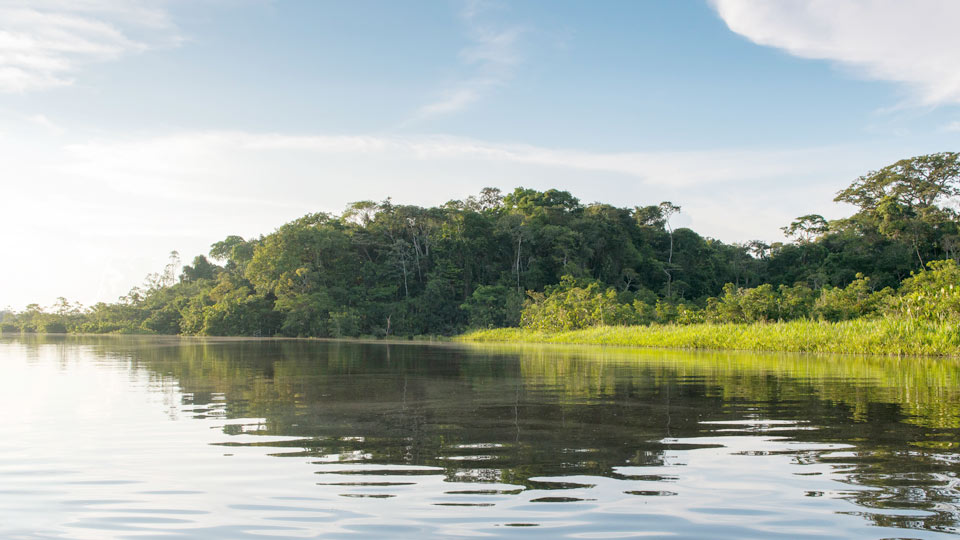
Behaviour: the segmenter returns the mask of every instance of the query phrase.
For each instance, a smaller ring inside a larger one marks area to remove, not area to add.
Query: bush
[[[472,328],[490,328],[515,326],[519,325],[523,303],[523,296],[514,289],[503,285],[483,285],[476,288],[469,298],[459,307],[467,313],[468,326]]]
[[[360,318],[355,310],[344,310],[346,311],[329,312],[330,326],[330,336],[335,338],[350,337],[355,337],[359,334]]]
[[[960,267],[954,259],[928,262],[929,270],[913,274],[902,282],[900,297],[893,303],[889,311],[893,315],[910,319],[918,319],[939,322],[960,320]]]
[[[521,314],[521,327],[542,331],[554,331],[571,330],[601,325],[613,325],[636,324],[638,317],[631,305],[619,303],[615,289],[604,288],[597,281],[587,284],[579,283],[570,276],[563,276],[559,285],[546,288],[545,293],[530,292],[528,300]]]
[[[855,280],[844,288],[824,288],[814,305],[813,311],[814,315],[824,320],[833,322],[877,315],[886,310],[893,296],[893,291],[888,288],[878,291],[871,290],[870,278],[858,273]]]
[[[729,322],[744,322],[746,318],[741,305],[741,290],[731,283],[726,283],[723,288],[723,293],[719,298],[712,297],[707,300],[707,305],[705,309],[705,318],[710,322],[718,323]]]
[[[792,287],[781,285],[778,288],[779,299],[778,300],[778,318],[783,321],[809,318],[813,311],[813,307],[817,298],[816,292],[805,284],[798,284]]]
[[[41,324],[40,330],[44,333],[57,333],[59,334],[66,333],[67,329],[64,323],[60,321],[46,321]]]
[[[757,287],[744,290],[741,294],[740,302],[744,317],[751,322],[765,322],[779,319],[779,300],[778,295],[770,284],[764,284]]]

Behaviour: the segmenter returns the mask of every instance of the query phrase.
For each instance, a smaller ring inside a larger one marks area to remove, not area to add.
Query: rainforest
[[[83,307],[62,297],[54,306],[33,305],[0,313],[0,328],[3,332],[164,334],[168,335],[407,338],[467,334],[465,339],[569,342],[688,347],[955,355],[960,349],[955,323],[960,320],[960,224],[955,204],[960,191],[960,153],[944,152],[908,158],[864,174],[834,196],[853,210],[849,217],[829,221],[817,213],[801,216],[783,226],[785,241],[725,243],[670,224],[682,207],[672,202],[627,207],[612,203],[585,203],[567,191],[518,188],[506,193],[494,188],[432,208],[396,204],[391,200],[354,202],[339,215],[314,212],[255,239],[229,235],[182,266],[179,253],[171,252],[170,263],[115,302]]]

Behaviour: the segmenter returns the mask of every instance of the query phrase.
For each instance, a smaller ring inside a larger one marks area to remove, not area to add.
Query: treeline
[[[9,331],[325,337],[451,335],[467,329],[513,326],[577,328],[597,324],[683,323],[705,321],[764,321],[809,318],[839,320],[889,312],[931,261],[960,258],[957,214],[949,205],[960,193],[960,154],[941,153],[906,159],[858,178],[835,198],[858,208],[852,217],[829,222],[819,215],[802,216],[783,229],[791,242],[726,244],[684,228],[672,229],[669,219],[681,209],[670,202],[629,209],[601,203],[585,204],[566,191],[517,188],[508,195],[489,187],[477,195],[432,208],[367,201],[352,204],[340,215],[309,214],[257,239],[229,236],[181,268],[175,252],[168,266],[115,303],[100,303],[86,309],[63,299],[48,309],[33,304],[20,313],[0,312],[0,330]],[[934,269],[949,273],[948,262]]]

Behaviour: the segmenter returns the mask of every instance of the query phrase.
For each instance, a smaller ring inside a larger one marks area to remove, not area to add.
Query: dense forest
[[[517,188],[508,194],[488,187],[478,195],[428,208],[367,200],[351,204],[339,215],[311,213],[258,238],[227,237],[181,268],[179,254],[172,253],[169,265],[115,303],[99,303],[87,309],[61,298],[53,307],[30,305],[22,312],[0,311],[0,328],[5,331],[321,337],[451,335],[470,329],[521,325],[538,329],[568,329],[594,325],[813,319],[842,320],[885,313],[893,303],[903,308],[907,291],[917,296],[928,267],[936,271],[936,288],[960,275],[952,261],[960,257],[958,214],[952,206],[960,192],[960,153],[945,152],[906,159],[860,177],[834,199],[857,209],[849,218],[828,221],[819,215],[804,215],[783,227],[788,242],[729,244],[669,224],[680,207],[670,202],[627,208],[601,203],[585,204],[566,191]]]

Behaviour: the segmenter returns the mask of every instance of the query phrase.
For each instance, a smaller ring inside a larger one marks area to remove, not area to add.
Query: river
[[[0,339],[0,538],[420,538],[491,537],[542,538],[947,538],[960,532],[960,363],[952,360],[692,352],[575,347],[94,336],[5,336]]]

